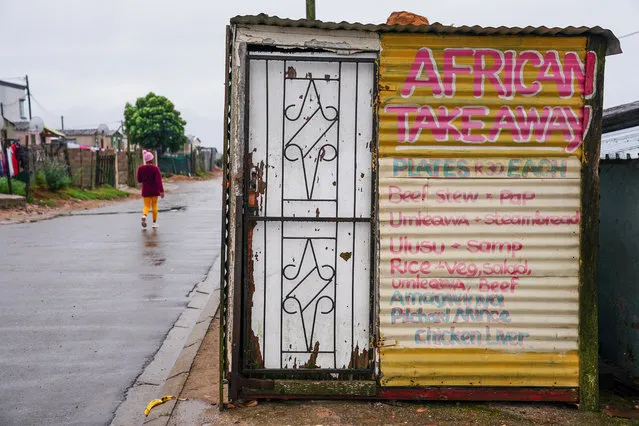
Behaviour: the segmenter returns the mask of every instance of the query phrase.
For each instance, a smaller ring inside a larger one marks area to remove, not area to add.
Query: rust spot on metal
[[[310,78],[312,78],[312,74],[313,73],[309,72],[306,74],[306,78],[312,79]]]
[[[348,261],[352,256],[352,252],[342,252],[340,255],[340,256],[343,260]]]
[[[248,153],[249,164],[251,164],[251,169],[249,183],[249,200],[248,198],[249,207],[261,210],[264,199],[264,195],[266,191],[266,183],[264,180],[264,173],[265,165],[263,160],[255,166],[252,162],[252,153]]]
[[[247,224],[249,225],[247,246],[248,250],[248,302],[247,317],[248,330],[246,356],[249,368],[261,368],[264,366],[259,342],[259,338],[255,334],[251,326],[251,317],[253,305],[253,300],[255,291],[254,274],[254,257],[252,249],[253,232],[256,225],[256,221],[252,220]]]
[[[319,342],[318,340],[315,344],[312,352],[310,358],[307,363],[301,366],[301,368],[311,369],[320,368],[317,364],[317,360],[319,352]]]
[[[296,78],[297,74],[295,67],[289,66],[287,70],[286,77],[289,78]]]
[[[251,317],[253,305],[253,299],[255,291],[254,274],[254,258],[252,249],[253,233],[257,221],[252,220],[247,224],[249,225],[247,246],[248,250],[248,307],[247,311],[248,319],[248,329],[246,357],[249,367],[257,368],[261,368],[264,366],[259,342],[259,338],[255,334],[251,326]]]
[[[321,162],[324,158],[326,153],[325,147],[322,147],[319,153],[319,159]]]
[[[353,351],[351,355],[351,359],[348,369],[365,369],[369,367],[369,350],[365,349],[359,350],[359,345],[357,345]]]
[[[316,217],[319,217],[320,216],[320,212],[319,208],[316,208]]]
[[[265,165],[264,161],[261,161],[259,165],[256,168],[257,188],[257,192],[261,194],[265,194],[266,187],[266,183],[264,180],[264,171]]]
[[[330,74],[325,74],[325,78],[327,81],[330,80]]]
[[[251,219],[248,223],[247,248],[248,272],[247,298],[248,302],[247,313],[247,327],[246,354],[247,366],[250,368],[263,368],[263,360],[260,348],[258,335],[256,336],[251,326],[251,315],[254,302],[253,301],[255,291],[254,272],[254,255],[252,247],[253,237],[253,232],[257,222]],[[259,182],[262,181],[263,168],[263,164],[259,167],[251,166],[251,173],[248,188],[248,206],[250,210],[258,210],[258,192]],[[252,164],[252,152],[248,156],[249,164]]]

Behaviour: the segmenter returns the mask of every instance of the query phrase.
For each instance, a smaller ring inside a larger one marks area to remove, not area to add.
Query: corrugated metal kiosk
[[[363,397],[367,398],[580,401],[583,407],[596,408],[598,395],[596,277],[599,201],[598,168],[605,56],[621,52],[619,42],[610,31],[599,28],[504,28],[367,25],[273,18],[264,15],[232,18],[228,33],[222,305],[222,375],[228,379],[230,399],[270,397]]]

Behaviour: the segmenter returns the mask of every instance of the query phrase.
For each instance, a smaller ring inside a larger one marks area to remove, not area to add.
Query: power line
[[[619,37],[618,38],[618,39],[622,39],[628,37],[638,34],[639,34],[639,30],[632,32]]]
[[[85,125],[75,126],[69,128],[84,129],[90,129],[97,128],[101,124],[116,124],[120,125],[122,120],[113,120],[109,121],[104,121],[98,124]],[[44,113],[48,115],[55,120],[59,118],[60,115],[53,113],[42,105],[38,100],[31,91],[31,97],[34,101]],[[13,102],[15,103],[19,101]]]
[[[51,112],[40,103],[35,97],[32,91],[31,93],[31,97],[35,102],[43,111],[44,112],[52,116],[56,116],[57,115]]]

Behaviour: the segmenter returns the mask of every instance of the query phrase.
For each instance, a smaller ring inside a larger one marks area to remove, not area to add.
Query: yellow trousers
[[[145,215],[146,216],[149,212],[149,210],[152,210],[153,223],[157,221],[158,211],[158,198],[160,197],[154,196],[150,197],[143,197],[144,202],[143,215]]]

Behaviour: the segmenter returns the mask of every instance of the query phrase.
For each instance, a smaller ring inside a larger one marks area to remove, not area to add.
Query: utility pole
[[[315,6],[315,0],[306,0],[306,19],[309,20],[314,20],[316,19]]]
[[[33,119],[32,118],[31,96],[28,75],[25,76],[27,92],[28,100],[29,120]]]
[[[121,125],[119,131],[121,130],[121,135],[119,139],[119,150],[122,150],[122,145],[124,134],[124,125],[122,120],[120,120]]]
[[[6,156],[7,160],[9,159],[8,151],[9,147],[6,145],[7,137],[7,132],[4,128],[4,104],[0,102],[0,116],[3,121],[1,128],[2,128],[0,142],[0,148]],[[9,166],[7,164],[7,178],[8,184],[9,194],[13,194],[11,174],[9,170]]]
[[[61,115],[61,130],[64,131],[64,117],[65,116]]]
[[[30,179],[31,181],[30,170],[30,164],[31,154],[29,150],[29,135],[26,140],[27,140],[25,152],[26,156],[25,166],[26,180],[25,190],[26,194],[26,198],[27,202],[31,202],[31,184]],[[32,146],[35,146],[35,134],[31,134],[30,137]]]

